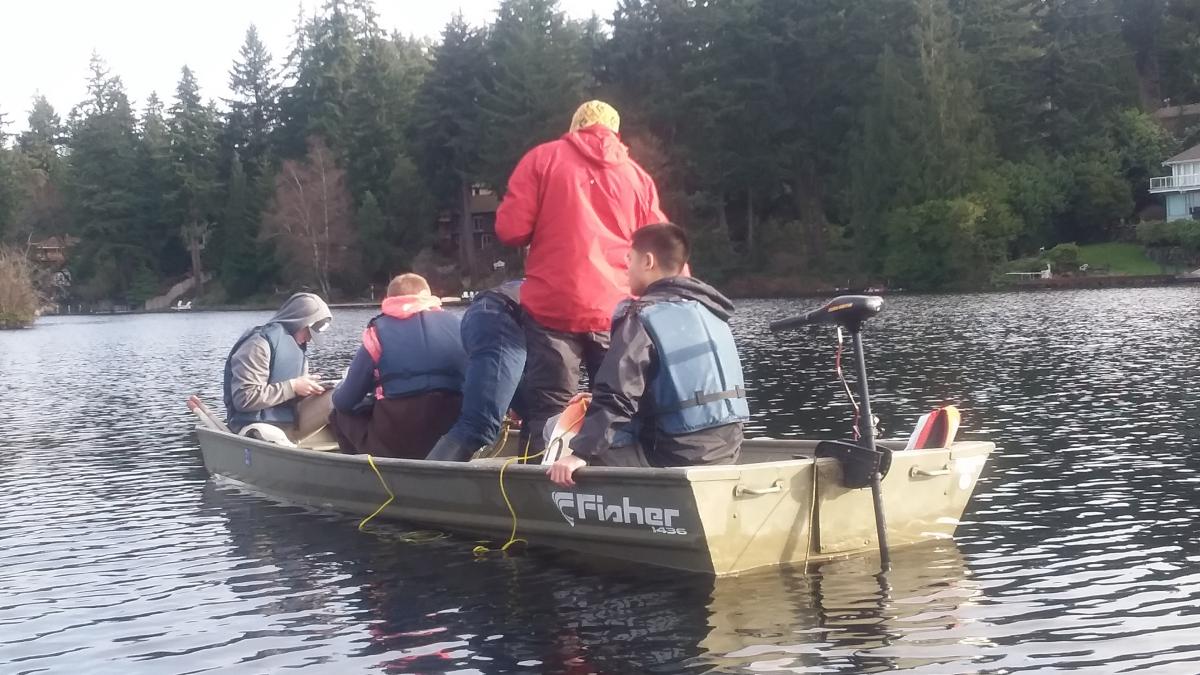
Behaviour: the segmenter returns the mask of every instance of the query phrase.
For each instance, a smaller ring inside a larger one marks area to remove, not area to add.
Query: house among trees
[[[55,235],[40,241],[30,243],[29,256],[33,262],[50,266],[63,266],[67,261],[67,255],[70,248],[79,243],[79,238],[68,235],[59,236]]]
[[[1194,103],[1185,105],[1165,106],[1153,112],[1154,118],[1166,129],[1175,136],[1183,136],[1188,129],[1200,123],[1200,103]]]
[[[474,185],[471,189],[470,207],[473,239],[473,248],[478,251],[489,251],[498,246],[495,234],[496,214],[500,201],[495,192],[481,185]],[[438,220],[438,232],[442,245],[446,251],[457,251],[460,239],[459,214],[455,211],[447,210],[440,212]]]
[[[1171,168],[1172,175],[1163,177],[1151,178],[1150,193],[1166,195],[1166,220],[1193,219],[1200,219],[1200,145],[1196,145],[1166,160],[1163,165]]]

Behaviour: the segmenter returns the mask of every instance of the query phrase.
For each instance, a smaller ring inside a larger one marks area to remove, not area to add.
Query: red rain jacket
[[[633,232],[645,225],[668,221],[660,209],[656,186],[648,174],[628,156],[628,151],[614,132],[601,125],[593,125],[531,149],[517,165],[497,214],[496,233],[501,242],[510,246],[531,246],[526,262],[526,280],[520,292],[523,309],[546,328],[573,333],[609,331],[614,307],[629,295],[626,258]]]

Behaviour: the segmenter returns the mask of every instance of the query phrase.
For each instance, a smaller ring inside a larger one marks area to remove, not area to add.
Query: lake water
[[[905,435],[919,414],[948,401],[960,405],[968,435],[998,443],[954,541],[894,551],[894,569],[881,585],[868,558],[718,580],[647,568],[597,570],[547,554],[477,559],[468,539],[415,536],[396,526],[360,534],[352,519],[273,502],[208,481],[183,401],[193,391],[217,405],[223,357],[238,333],[267,314],[239,313],[46,318],[29,331],[0,333],[0,673],[275,673],[302,666],[315,673],[478,673],[869,672],[896,669],[930,673],[1076,670],[1200,673],[1200,489],[1196,379],[1200,371],[1200,288],[892,297],[866,336],[875,406],[886,431]],[[744,301],[734,323],[752,391],[754,434],[844,436],[850,412],[832,372],[833,336],[820,330],[772,336],[765,323],[803,308],[803,301]],[[321,371],[332,374],[345,366],[369,311],[343,311],[311,354]]]

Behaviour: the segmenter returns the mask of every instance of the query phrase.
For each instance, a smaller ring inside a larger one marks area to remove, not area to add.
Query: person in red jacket
[[[516,166],[497,214],[496,233],[499,240],[509,246],[529,246],[521,303],[526,319],[527,359],[524,380],[528,389],[526,431],[536,451],[544,445],[543,428],[547,419],[563,410],[578,388],[581,362],[592,378],[607,352],[612,315],[618,303],[629,296],[626,260],[633,232],[646,225],[668,221],[659,206],[657,190],[652,178],[632,159],[618,135],[620,119],[616,110],[602,101],[588,101],[575,112],[567,135],[531,149]]]

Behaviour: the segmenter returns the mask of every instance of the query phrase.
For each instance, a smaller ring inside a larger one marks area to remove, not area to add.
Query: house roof
[[[39,241],[31,241],[31,246],[42,249],[68,248],[79,243],[80,239],[74,236],[68,235],[61,236],[57,235],[52,235]]]
[[[1161,108],[1153,112],[1154,117],[1161,119],[1177,117],[1200,116],[1200,103],[1175,106],[1170,106]]]
[[[489,191],[482,194],[472,194],[470,201],[470,206],[472,214],[493,213],[497,211],[500,202],[495,193]]]
[[[1163,165],[1168,165],[1189,162],[1200,161],[1200,144],[1198,144],[1166,160]]]

